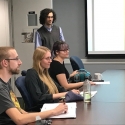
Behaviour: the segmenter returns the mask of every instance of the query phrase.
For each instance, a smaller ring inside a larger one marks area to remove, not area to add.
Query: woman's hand
[[[94,85],[97,84],[91,81],[90,82],[91,85]]]
[[[80,92],[81,91],[75,89],[71,90],[71,91],[76,94],[80,94]]]
[[[72,77],[77,74],[78,74],[78,70],[75,70],[71,75],[70,73],[70,77]]]
[[[60,104],[54,109],[53,110],[54,114],[53,112],[54,115],[59,115],[63,113],[66,113],[68,109],[68,106],[66,104],[62,103]]]

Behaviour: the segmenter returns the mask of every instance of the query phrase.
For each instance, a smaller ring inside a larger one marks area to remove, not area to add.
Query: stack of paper
[[[104,82],[93,82],[96,84],[110,84],[110,81],[106,81]]]
[[[91,98],[98,92],[96,91],[91,91]],[[80,91],[80,95],[83,96],[83,90],[81,93]]]
[[[76,102],[72,102],[70,103],[66,103],[68,107],[68,109],[67,113],[64,114],[64,113],[60,115],[56,116],[49,117],[52,118],[76,118],[76,111],[77,105],[76,107]],[[44,104],[41,110],[42,111],[40,112],[49,110],[53,109],[59,105],[61,103],[51,103],[49,104]]]

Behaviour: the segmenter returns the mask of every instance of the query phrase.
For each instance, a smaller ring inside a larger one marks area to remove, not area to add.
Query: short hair
[[[48,14],[52,12],[53,14],[53,24],[56,20],[56,14],[53,9],[47,8],[44,9],[40,11],[40,15],[39,20],[40,24],[43,24],[41,25],[45,24],[45,22],[47,18]]]
[[[69,46],[66,42],[62,41],[56,41],[53,46],[52,52],[56,57],[56,52],[60,51],[61,50],[68,50],[69,48]]]
[[[15,48],[11,47],[0,47],[0,62],[4,60],[5,59],[9,58],[10,56],[9,51]],[[0,70],[2,68],[0,64]]]

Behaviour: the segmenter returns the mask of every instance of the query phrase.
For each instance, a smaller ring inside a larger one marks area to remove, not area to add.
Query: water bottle
[[[89,80],[87,79],[89,78],[85,78],[85,80],[83,86],[83,90],[84,96],[83,94],[84,98],[84,102],[87,103],[91,103],[91,85]]]

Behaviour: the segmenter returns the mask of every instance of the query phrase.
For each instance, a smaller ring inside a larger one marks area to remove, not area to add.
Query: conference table
[[[59,119],[52,119],[52,125],[125,125],[125,70],[108,70],[102,73],[104,81],[110,81],[110,84],[101,84],[93,85],[91,88],[92,91],[97,91],[96,95],[91,99],[91,104],[83,103],[85,102],[81,101],[77,102],[76,117],[77,118]],[[34,123],[30,124],[28,125],[34,125],[32,124]],[[35,123],[33,124],[35,125]]]

